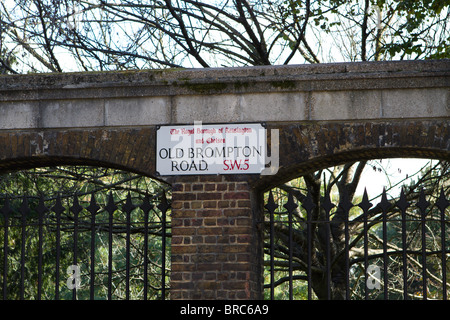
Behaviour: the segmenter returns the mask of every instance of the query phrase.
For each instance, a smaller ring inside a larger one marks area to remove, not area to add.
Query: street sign
[[[265,167],[266,145],[266,130],[262,124],[258,123],[236,124],[211,124],[205,125],[196,122],[192,125],[162,126],[157,130],[156,170],[161,175],[204,174],[260,174]]]

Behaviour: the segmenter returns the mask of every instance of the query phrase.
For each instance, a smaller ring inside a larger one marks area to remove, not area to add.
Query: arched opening
[[[47,299],[51,300],[78,299],[112,299],[143,300],[166,299],[168,295],[170,271],[170,207],[171,191],[169,187],[152,178],[120,168],[102,167],[98,163],[71,159],[34,162],[17,160],[16,167],[27,169],[4,172],[0,175],[0,235],[1,239],[0,254],[0,274],[2,298],[10,300],[21,299]],[[7,167],[12,168],[11,161]],[[37,164],[45,166],[32,167]]]
[[[264,276],[265,299],[447,299],[450,265],[447,257],[450,252],[450,239],[446,237],[450,223],[449,205],[450,183],[450,163],[446,160],[390,158],[344,162],[338,157],[322,157],[317,163],[321,163],[316,170],[307,170],[299,177],[282,183],[265,193]],[[323,165],[335,162],[331,168]]]

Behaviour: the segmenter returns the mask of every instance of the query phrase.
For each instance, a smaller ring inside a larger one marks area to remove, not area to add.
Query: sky
[[[426,165],[430,161],[429,159],[397,158],[395,159],[388,159],[376,160],[375,164],[376,170],[373,169],[373,166],[366,166],[362,176],[362,178],[357,189],[356,194],[362,195],[364,191],[366,187],[369,197],[373,195],[378,195],[382,193],[384,186],[387,190],[391,186],[396,184],[407,176],[410,177]],[[387,193],[392,197],[395,197],[399,195],[402,183],[398,186]],[[387,174],[378,170],[382,166],[386,170]],[[409,182],[411,179],[408,179],[408,184]]]

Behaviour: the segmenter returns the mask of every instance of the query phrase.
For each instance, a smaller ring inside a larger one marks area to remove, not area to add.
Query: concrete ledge
[[[106,99],[78,99],[35,101],[0,102],[0,130],[6,130],[99,127],[148,126],[192,123],[197,120],[207,123],[320,121],[352,121],[366,120],[446,118],[450,117],[449,100],[449,90],[445,88],[425,88],[418,89],[361,90],[347,91],[289,92],[202,95],[181,95],[170,98],[165,96]]]
[[[427,60],[422,61],[361,62],[306,65],[268,66],[233,68],[184,69],[165,69],[159,70],[65,73],[14,75],[0,75],[0,101],[86,98],[127,97],[220,93],[307,91],[362,89],[449,87],[450,60]]]
[[[235,68],[86,73],[17,75],[0,76],[0,130],[132,126],[147,126],[188,123],[199,121],[206,123],[231,122],[269,122],[398,119],[446,118],[450,116],[449,84],[450,60],[433,61],[413,61],[377,62]]]

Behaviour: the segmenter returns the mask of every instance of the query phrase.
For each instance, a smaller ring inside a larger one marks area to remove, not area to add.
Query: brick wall
[[[262,220],[262,200],[255,190],[263,190],[288,180],[308,171],[350,161],[388,157],[423,157],[449,160],[449,121],[444,118],[440,120],[422,120],[388,121],[311,123],[306,124],[290,123],[267,123],[267,129],[280,129],[280,168],[276,175],[270,176],[243,175],[237,176],[186,176],[163,178],[173,186],[172,204],[173,234],[171,299],[262,299],[262,244],[262,231],[258,222]],[[56,129],[40,131],[11,131],[5,130],[0,132],[0,173],[39,166],[71,164],[96,165],[122,168],[155,177],[155,147],[156,127],[135,128],[97,128],[64,130]]]
[[[172,264],[171,299],[261,299],[262,289],[262,258],[261,235],[257,210],[252,209],[252,203],[256,201],[255,196],[246,182],[236,181],[228,176],[190,176],[181,178],[173,185],[172,204]]]

